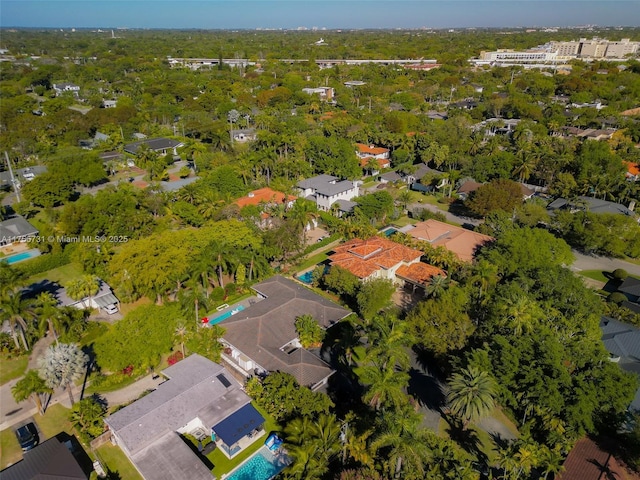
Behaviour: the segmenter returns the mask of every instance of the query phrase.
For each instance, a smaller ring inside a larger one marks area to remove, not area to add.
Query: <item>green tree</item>
[[[46,397],[53,393],[53,390],[47,386],[44,380],[39,376],[37,371],[33,370],[29,370],[11,389],[12,394],[16,402],[21,402],[27,399],[31,399],[41,415],[44,415],[46,407],[47,401]]]
[[[356,297],[359,313],[364,319],[369,320],[378,312],[390,304],[392,295],[395,291],[395,287],[389,279],[375,278],[363,282],[357,292]]]
[[[89,360],[87,355],[74,344],[61,344],[53,345],[48,348],[38,362],[39,368],[39,373],[48,387],[53,388],[63,387],[67,390],[71,406],[75,403],[72,391],[73,383],[86,374],[87,364]]]
[[[400,371],[396,371],[395,365],[387,365],[386,367],[376,364],[370,364],[358,368],[357,373],[360,380],[365,386],[366,390],[363,399],[368,405],[378,410],[386,406],[398,408],[407,403],[408,399],[403,390],[408,386],[409,376],[406,372]]]
[[[501,210],[509,213],[514,211],[516,207],[522,204],[523,195],[519,184],[510,180],[504,179],[499,179],[491,182],[480,187],[470,195],[469,199],[465,203],[470,211],[479,216],[483,217],[496,210]]]
[[[57,326],[59,331],[61,327],[62,313],[57,307],[58,303],[57,299],[49,292],[44,292],[39,294],[36,302],[38,307],[37,312],[41,321],[44,321],[43,326],[46,325],[52,338],[58,343],[58,337],[55,326]]]
[[[466,429],[469,424],[491,413],[494,407],[495,388],[493,379],[485,372],[481,371],[474,367],[473,366],[454,374],[448,383],[448,390],[447,399],[451,413],[462,420],[463,428]]]
[[[70,421],[85,439],[92,439],[97,437],[103,433],[105,429],[104,418],[106,414],[107,410],[105,405],[92,396],[81,400],[74,405],[70,413]]]
[[[311,348],[321,346],[325,332],[315,319],[310,314],[305,314],[295,318],[295,329],[301,344],[303,348]]]

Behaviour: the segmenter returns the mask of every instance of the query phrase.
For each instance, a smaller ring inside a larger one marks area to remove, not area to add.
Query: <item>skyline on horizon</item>
[[[0,0],[0,28],[112,28],[175,29],[286,29],[307,28],[330,29],[459,28],[570,27],[590,25],[640,27],[640,0],[605,0],[591,1],[569,0],[439,0],[350,0],[346,2],[335,0],[189,0],[185,1],[173,0]]]

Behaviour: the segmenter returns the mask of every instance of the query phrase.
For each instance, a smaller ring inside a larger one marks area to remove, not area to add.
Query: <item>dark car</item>
[[[36,427],[33,423],[29,423],[18,428],[15,432],[16,436],[21,447],[23,451],[27,451],[35,447],[38,443],[38,436]]]

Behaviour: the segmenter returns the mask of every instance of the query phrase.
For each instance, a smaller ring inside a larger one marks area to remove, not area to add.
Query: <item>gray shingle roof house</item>
[[[618,290],[626,295],[631,301],[636,302],[640,301],[640,280],[632,277],[627,277],[623,282],[618,288]]]
[[[0,246],[7,245],[14,243],[25,241],[29,238],[36,236],[39,231],[21,216],[16,216],[1,222],[0,223]]]
[[[225,320],[223,325],[226,331],[221,341],[232,350],[224,356],[229,362],[240,367],[247,374],[278,371],[288,373],[294,376],[299,384],[316,389],[325,384],[328,378],[333,372],[329,365],[299,344],[294,324],[296,317],[309,313],[324,329],[329,327],[348,315],[349,311],[315,293],[292,280],[277,275],[252,287],[264,299]]]
[[[623,214],[629,216],[634,216],[633,211],[621,204],[586,196],[579,196],[577,202],[568,200],[563,198],[559,198],[550,203],[547,207],[548,210],[555,210],[562,209],[574,211],[581,210],[585,208],[590,212],[597,213]]]
[[[203,357],[194,354],[166,369],[163,374],[170,379],[159,385],[156,390],[110,416],[105,419],[114,439],[145,479],[154,480],[171,480],[182,478],[193,480],[210,480],[214,477],[207,468],[195,455],[179,435],[188,433],[202,439],[211,435],[216,438],[216,445],[228,456],[233,456],[260,437],[264,420],[251,404],[249,398],[225,368]]]
[[[602,317],[600,324],[604,346],[611,355],[611,360],[616,362],[623,370],[635,373],[636,375],[640,376],[640,329],[608,317]],[[636,393],[635,397],[631,404],[630,408],[640,412],[640,387]]]
[[[128,144],[124,146],[124,151],[133,155],[136,155],[141,146],[145,145],[150,149],[162,155],[166,155],[170,151],[173,155],[177,155],[177,149],[185,145],[183,143],[176,140],[164,138],[157,138],[153,139],[148,139]]]
[[[37,480],[44,479],[85,480],[89,477],[83,470],[77,460],[67,446],[55,437],[45,441],[25,454],[23,460],[12,465],[3,470],[0,474],[1,480]]]

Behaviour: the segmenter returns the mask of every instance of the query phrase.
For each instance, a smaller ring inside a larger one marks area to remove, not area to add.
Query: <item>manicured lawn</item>
[[[69,434],[75,434],[74,429],[69,419],[70,410],[60,404],[55,404],[47,409],[44,416],[38,414],[34,415],[35,422],[45,438],[50,438],[62,432],[65,432]]]
[[[25,373],[28,362],[28,355],[21,355],[21,356],[8,359],[2,358],[2,366],[0,369],[0,385],[3,385],[13,379],[19,378]]]
[[[153,302],[152,300],[146,297],[143,297],[132,303],[121,303],[119,309],[120,307],[120,313],[124,316],[139,306],[152,304]]]
[[[403,216],[398,219],[393,221],[393,225],[395,225],[399,227],[403,227],[407,225],[414,224],[418,223],[418,220],[410,218],[407,216]]]
[[[583,270],[578,272],[580,275],[599,281],[606,283],[609,279],[605,276],[603,271],[597,270]]]
[[[320,253],[309,257],[299,264],[300,265],[296,268],[301,271],[311,267],[326,260],[328,256],[326,252]]]
[[[273,432],[279,432],[280,429],[275,420],[257,405],[254,402],[253,405],[265,419],[264,429],[266,434],[261,437],[257,440],[248,448],[232,459],[228,459],[218,448],[207,456],[214,466],[213,473],[217,478],[221,478],[222,474],[226,474],[239,465],[250,456],[263,446],[266,436]]]
[[[28,283],[36,283],[46,279],[52,282],[56,282],[62,286],[71,281],[82,277],[83,273],[81,266],[73,262],[37,275],[32,276],[28,279]]]
[[[125,455],[120,448],[109,443],[107,443],[97,448],[95,452],[97,457],[105,469],[111,472],[118,472],[118,477],[112,477],[130,480],[143,480],[138,472]]]
[[[14,433],[13,429],[9,428],[0,432],[0,470],[21,460],[22,458],[22,452]]]

